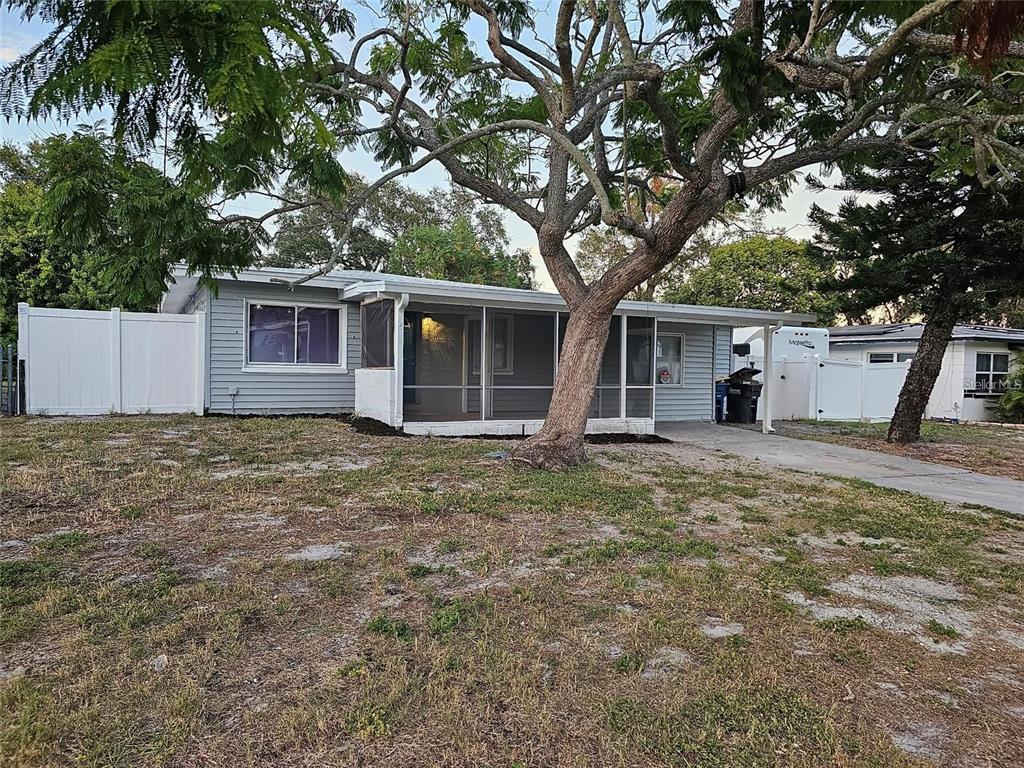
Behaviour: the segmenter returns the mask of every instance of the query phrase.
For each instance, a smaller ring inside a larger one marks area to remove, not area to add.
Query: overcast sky
[[[816,192],[808,191],[799,179],[782,210],[767,214],[765,221],[769,227],[786,229],[792,237],[809,238],[812,230],[807,223],[807,214],[813,202],[833,212],[844,194],[831,191]],[[38,20],[24,24],[19,15],[0,9],[0,66],[13,60],[41,39],[47,30],[47,26]],[[66,132],[76,125],[103,119],[103,113],[77,119],[69,125],[53,121],[40,121],[13,123],[0,119],[0,136],[3,140],[22,144],[55,133]],[[530,228],[514,216],[505,214],[512,247],[526,249],[533,253],[540,287],[553,291],[553,286],[542,263],[537,255],[535,236]],[[405,183],[416,189],[425,189],[449,183],[443,168],[435,162],[416,174],[406,177]],[[373,179],[380,170],[368,155],[362,152],[345,154],[346,168]],[[248,200],[233,206],[233,212],[262,212],[266,210],[258,200]],[[542,25],[544,13],[540,13],[538,20]]]

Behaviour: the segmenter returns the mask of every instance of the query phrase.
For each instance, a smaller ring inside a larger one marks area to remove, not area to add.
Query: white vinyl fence
[[[871,420],[887,420],[892,417],[910,362],[877,364],[821,359],[814,356],[798,360],[784,360],[775,364],[773,411],[774,417],[781,420],[801,419],[850,421]]]
[[[18,357],[25,362],[26,413],[42,415],[90,415],[112,413],[204,413],[205,322],[203,313],[188,315],[122,312],[118,309],[96,311],[35,308],[19,303]]]

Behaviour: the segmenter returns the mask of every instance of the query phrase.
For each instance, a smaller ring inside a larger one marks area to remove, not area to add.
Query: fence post
[[[861,367],[859,397],[859,405],[860,421],[863,422],[865,418],[864,412],[865,389],[867,384],[866,380],[867,376],[867,364],[862,362]]]
[[[206,373],[208,362],[206,358],[206,314],[204,310],[193,314],[196,325],[196,366],[195,389],[195,405],[194,412],[202,417],[205,411],[205,389]]]
[[[122,413],[121,360],[121,321],[119,308],[112,308],[110,312],[111,376],[111,410],[115,413]]]
[[[19,378],[18,383],[19,394],[24,386],[24,411],[27,415],[32,413],[32,408],[28,384],[31,374],[29,359],[30,353],[30,308],[28,304],[21,301],[18,305],[18,326],[17,357],[18,361],[25,360],[25,377],[21,378],[21,366],[16,361],[17,374]]]
[[[813,359],[814,373],[811,380],[812,388],[812,394],[811,401],[813,412],[813,418],[816,422],[821,420],[821,407],[820,403],[821,395],[821,374],[824,364],[821,360],[819,355],[815,355]]]

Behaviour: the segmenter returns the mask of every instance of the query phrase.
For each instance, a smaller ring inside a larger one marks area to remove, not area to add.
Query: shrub
[[[1001,397],[996,408],[998,417],[1004,421],[1016,423],[1024,423],[1024,353],[1018,353],[1013,360],[1010,374],[1007,379],[1006,390]]]

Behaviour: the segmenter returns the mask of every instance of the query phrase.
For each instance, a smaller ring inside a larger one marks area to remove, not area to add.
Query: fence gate
[[[29,414],[56,415],[91,415],[111,413],[155,413],[204,412],[205,315],[201,313],[186,315],[95,311],[35,308],[19,304],[18,358],[23,362],[24,411]]]
[[[820,420],[885,420],[891,418],[909,366],[908,362],[878,364],[829,360],[819,360],[817,364],[817,376],[814,383],[816,408],[811,417]]]

